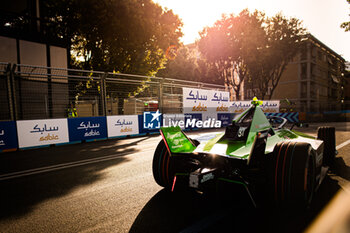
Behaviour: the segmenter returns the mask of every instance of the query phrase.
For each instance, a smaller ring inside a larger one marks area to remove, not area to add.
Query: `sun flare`
[[[172,9],[174,13],[178,15],[183,21],[184,25],[182,29],[184,35],[180,40],[185,44],[194,43],[196,39],[200,38],[199,33],[205,26],[212,26],[215,22],[221,18],[222,14],[239,14],[243,9],[247,8],[251,11],[257,10],[265,12],[267,16],[272,16],[280,12],[288,17],[295,17],[303,21],[303,25],[313,34],[321,40],[325,42],[349,60],[350,55],[348,47],[344,49],[344,45],[349,44],[350,33],[344,33],[344,30],[340,28],[340,22],[344,22],[348,20],[348,6],[347,1],[335,1],[331,3],[329,1],[307,0],[284,1],[276,0],[211,0],[152,0],[167,9]]]
[[[204,27],[211,26],[218,20],[221,18],[222,14],[230,14],[232,13],[237,14],[244,9],[248,8],[253,10],[261,5],[261,1],[255,0],[243,1],[221,0],[212,1],[212,0],[207,1],[205,0],[200,1],[192,0],[179,0],[175,1],[171,0],[153,0],[162,6],[173,10],[174,13],[179,15],[182,19],[184,23],[183,32],[185,36],[181,39],[185,43],[193,43],[195,39],[199,39],[199,33]],[[269,3],[269,1],[265,1],[264,7]]]

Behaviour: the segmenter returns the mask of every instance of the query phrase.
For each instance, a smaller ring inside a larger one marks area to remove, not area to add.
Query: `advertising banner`
[[[207,112],[224,112],[228,113],[229,111],[230,102],[229,101],[229,92],[219,91],[209,91],[209,95],[208,102],[209,111]]]
[[[241,113],[243,112],[250,107],[251,107],[251,101],[233,101],[235,102],[230,102],[230,108],[229,108],[231,113]],[[279,101],[263,101],[263,104],[260,106],[264,112],[275,113],[279,112],[279,108],[280,104]]]
[[[183,107],[184,113],[195,113],[208,112],[209,102],[208,98],[210,98],[210,91],[206,90],[199,89],[193,88],[183,88]]]
[[[0,151],[12,149],[16,149],[18,146],[17,138],[16,125],[15,121],[0,121]]]
[[[230,104],[229,99],[229,92],[210,90],[205,90],[193,88],[183,88],[183,107],[184,113],[204,113],[211,112],[209,113],[225,112],[229,112],[229,108]]]
[[[218,113],[218,120],[221,121],[221,126],[224,127],[225,127],[231,124],[234,116],[234,114],[230,113]]]
[[[76,118],[68,118],[69,134],[69,138],[70,142],[85,140],[90,140],[107,138],[106,118],[104,117],[80,117]]]
[[[128,135],[132,135],[137,134],[139,133],[138,116],[139,115],[121,115],[119,116],[107,116],[107,125],[108,137],[114,137]]]
[[[17,126],[18,140],[19,148],[32,147],[37,146],[48,145],[52,144],[65,143],[69,142],[68,132],[68,128],[67,119],[46,119],[44,120],[27,120],[17,121]]]

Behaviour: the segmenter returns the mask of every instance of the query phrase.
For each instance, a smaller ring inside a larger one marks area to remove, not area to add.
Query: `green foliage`
[[[197,81],[205,83],[217,84],[218,85],[223,85],[225,84],[223,79],[222,79],[218,70],[216,66],[213,66],[209,63],[208,63],[203,59],[200,58],[196,60],[197,66],[197,67],[195,70],[195,74],[197,78]]]
[[[156,74],[158,70],[164,66],[166,62],[165,52],[170,45],[179,45],[179,39],[182,35],[181,29],[182,23],[178,16],[174,14],[171,10],[165,10],[160,6],[149,0],[63,0],[59,1],[53,0],[42,1],[42,8],[43,16],[49,23],[49,27],[61,38],[66,40],[69,45],[71,52],[71,67],[88,70],[111,71],[118,73],[136,74],[148,76],[152,76]],[[114,89],[110,97],[119,98],[119,102],[122,106],[123,99],[131,95],[136,95],[144,90],[147,86],[146,82],[149,78],[145,78],[139,85],[114,85],[110,83],[108,89]],[[82,83],[82,87],[75,88],[81,91],[74,96],[83,96],[84,92],[83,88],[90,88]]]
[[[189,80],[192,81],[196,81],[196,78],[194,74],[195,68],[196,70],[195,58],[190,56],[189,51],[190,50],[186,47],[183,46],[177,50],[176,56],[173,60],[169,60],[165,66],[164,69],[159,70],[159,71],[156,76],[175,79]]]
[[[341,24],[341,28],[345,29],[346,33],[348,31],[350,31],[350,21],[346,22],[345,22]],[[350,5],[350,0],[348,0],[347,1]],[[350,14],[349,15],[350,17]]]
[[[272,92],[274,91],[287,64],[295,55],[305,30],[301,27],[298,19],[293,18],[287,19],[279,13],[271,18],[266,17],[264,13],[256,10],[251,14],[246,8],[238,15],[225,15],[211,27],[205,28],[201,33],[201,38],[198,44],[199,50],[209,64],[218,68],[221,78],[231,87],[232,87],[237,99],[241,98],[240,93],[245,81],[246,87],[250,87],[254,90],[258,90],[255,94],[260,99],[264,99],[268,92],[269,86],[272,86]],[[270,99],[272,94],[269,94]]]
[[[200,82],[210,83],[222,85],[224,84],[222,80],[218,79],[218,73],[216,69],[205,62],[196,55],[197,51],[194,44],[187,46],[183,46],[178,49],[175,59],[169,60],[163,69],[159,70],[157,76],[161,77],[184,80]]]
[[[251,13],[246,9],[241,12],[238,16],[232,15],[223,15],[222,19],[217,21],[214,26],[205,28],[200,34],[201,38],[198,44],[199,50],[209,64],[217,68],[221,79],[225,81],[226,84],[233,88],[236,98],[239,99],[240,91],[244,81],[249,75],[247,64],[253,60],[254,60],[254,55],[261,45],[261,42],[264,38],[264,29],[262,26],[264,14],[257,11]]]
[[[266,98],[271,99],[273,93],[278,84],[283,72],[290,61],[294,58],[302,44],[301,42],[305,35],[305,30],[298,19],[294,18],[288,19],[280,14],[278,14],[270,18],[266,18],[264,22],[264,28],[266,32],[265,38],[262,42],[261,49],[255,52],[256,59],[249,63],[248,67],[250,74],[250,78],[247,83],[248,86],[252,87],[254,91],[254,95],[257,95],[261,100]],[[270,88],[270,94],[269,91],[269,86]]]
[[[171,45],[179,43],[178,39],[182,36],[181,28],[182,24],[181,20],[170,10],[163,10],[160,6],[155,4],[150,0],[67,0],[59,1],[50,0],[43,1],[47,19],[51,22],[51,26],[57,28],[57,32],[62,37],[70,41],[73,54],[77,57],[83,58],[81,62],[74,61],[81,67],[85,69],[117,71],[117,72],[133,74],[154,75],[165,62],[164,51]]]

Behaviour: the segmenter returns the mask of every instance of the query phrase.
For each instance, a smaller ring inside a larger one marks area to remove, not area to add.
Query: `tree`
[[[195,70],[195,72],[196,80],[200,82],[207,83],[215,84],[219,85],[223,85],[225,84],[223,79],[222,79],[216,66],[214,66],[206,62],[204,59],[198,58],[197,61],[197,67]]]
[[[177,50],[176,55],[173,59],[168,61],[164,68],[158,71],[157,76],[162,77],[175,79],[179,79],[193,81],[197,81],[194,73],[196,68],[197,68],[195,58],[190,56],[188,47],[182,46]]]
[[[270,18],[266,18],[264,21],[266,34],[263,46],[255,54],[256,59],[250,60],[251,62],[247,65],[250,73],[251,77],[248,81],[251,87],[257,87],[252,89],[255,96],[261,99],[265,99],[265,97],[271,100],[272,95],[278,84],[283,72],[288,64],[295,56],[298,52],[305,34],[305,29],[301,26],[301,22],[295,18],[287,19],[282,14],[278,14]]]
[[[164,52],[171,44],[179,45],[179,39],[182,35],[181,29],[182,23],[180,19],[170,10],[164,10],[158,5],[149,0],[131,0],[127,1],[119,0],[70,0],[58,1],[50,0],[43,2],[46,14],[46,19],[51,23],[49,27],[56,28],[57,34],[71,42],[71,48],[75,55],[82,57],[81,66],[86,69],[103,70],[114,70],[122,73],[150,75],[154,74],[161,68],[165,61]]]
[[[350,31],[350,21],[346,22],[345,22],[341,24],[341,28],[345,29],[345,31]],[[347,1],[350,5],[350,0],[348,0]],[[350,17],[350,14],[349,15]]]
[[[280,14],[270,18],[266,17],[264,13],[257,11],[251,13],[246,9],[237,16],[232,15],[228,16],[224,16],[210,28],[205,28],[201,34],[201,38],[199,42],[199,49],[205,58],[207,62],[217,67],[221,76],[225,81],[227,85],[233,89],[236,100],[241,98],[240,93],[243,85],[252,89],[255,95],[262,99],[266,97],[269,92],[268,98],[271,98],[272,94],[276,87],[289,61],[296,55],[301,41],[305,33],[305,29],[301,27],[299,20],[295,18],[287,19]]]
[[[245,79],[249,76],[249,73],[247,67],[248,62],[253,58],[256,51],[260,49],[261,42],[264,38],[264,29],[262,26],[264,14],[258,11],[251,13],[245,8],[238,16],[232,15],[223,15],[221,20],[217,21],[214,26],[205,28],[200,34],[201,38],[198,43],[199,50],[209,64],[217,69],[222,80],[225,80],[226,85],[232,88],[235,94],[236,100],[240,99],[240,92]]]
[[[218,78],[219,75],[216,69],[202,59],[198,58],[196,55],[197,51],[195,45],[194,44],[187,46],[181,46],[177,51],[176,55],[173,59],[168,61],[164,68],[158,71],[157,76],[162,77],[176,79],[192,81],[222,85],[224,84],[223,80]]]
[[[155,75],[159,69],[163,67],[166,61],[165,52],[170,45],[179,45],[179,39],[182,35],[181,29],[182,23],[180,19],[170,10],[163,10],[160,6],[149,0],[66,0],[58,1],[52,0],[42,1],[45,20],[49,22],[49,26],[60,37],[67,40],[70,46],[72,58],[72,63],[78,68],[89,70],[94,70],[113,71],[117,73],[137,74],[149,76]],[[123,100],[130,95],[135,95],[145,89],[145,83],[146,79],[139,85],[116,85],[112,87],[115,91],[110,92],[110,97],[119,99],[120,109],[122,109]]]

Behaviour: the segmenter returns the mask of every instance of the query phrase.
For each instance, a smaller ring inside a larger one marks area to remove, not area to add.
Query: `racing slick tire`
[[[317,139],[322,140],[323,140],[324,144],[323,159],[323,164],[328,165],[326,166],[331,166],[334,164],[336,152],[335,137],[335,128],[333,127],[319,127],[317,131]]]
[[[273,180],[272,185],[274,202],[278,207],[285,206],[296,208],[304,208],[308,207],[312,200],[315,188],[315,171],[316,167],[315,162],[315,152],[308,143],[300,142],[284,141],[276,145],[273,152],[272,164]]]
[[[172,172],[171,163],[171,158],[169,153],[163,140],[161,140],[158,145],[156,149],[154,154],[152,167],[153,171],[153,175],[156,182],[159,185],[166,188],[170,188],[172,184],[174,177],[174,173]]]

